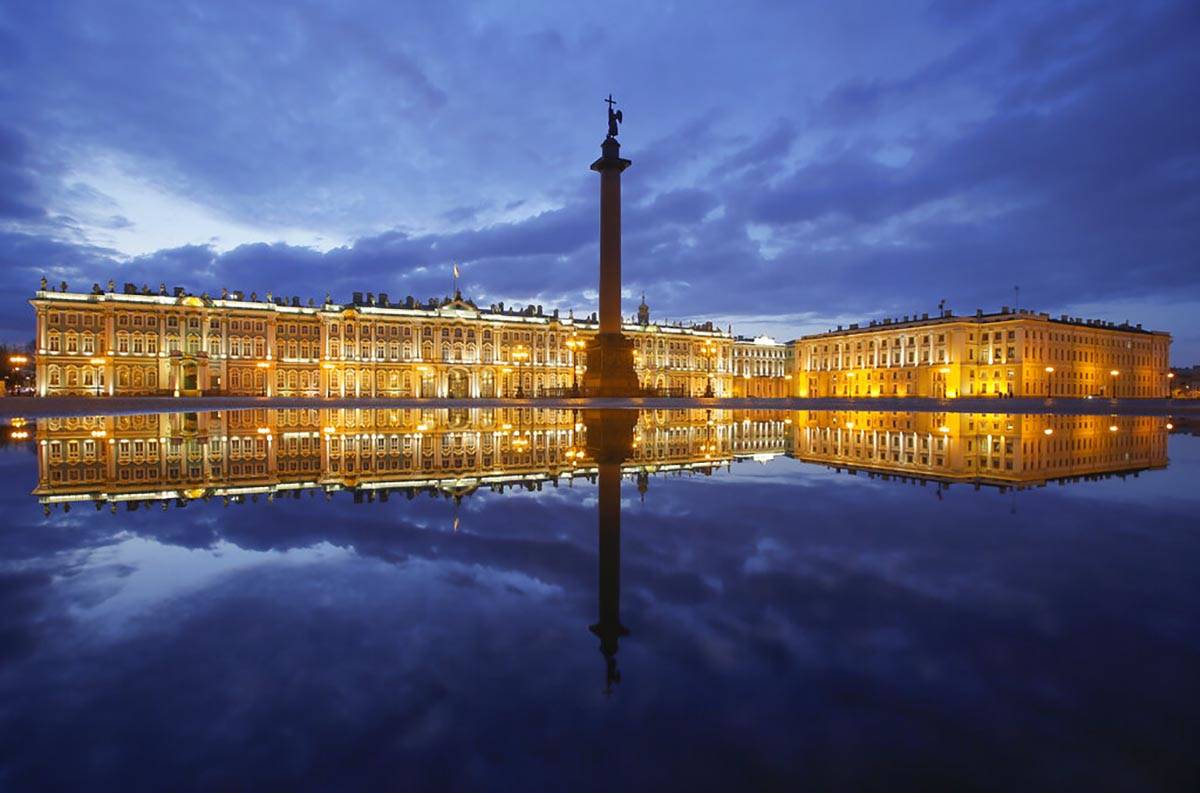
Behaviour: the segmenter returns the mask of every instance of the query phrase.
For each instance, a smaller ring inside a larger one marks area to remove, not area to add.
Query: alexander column
[[[608,97],[608,134],[601,145],[602,156],[589,167],[600,174],[600,264],[599,293],[600,297],[599,334],[586,347],[587,365],[583,380],[586,393],[591,396],[632,396],[641,392],[634,367],[632,342],[622,335],[621,292],[621,174],[632,162],[619,156],[620,144],[616,139],[619,123],[623,122],[623,112],[613,109],[614,99]]]

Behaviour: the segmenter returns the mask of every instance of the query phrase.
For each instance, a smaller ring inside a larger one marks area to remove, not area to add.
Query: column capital
[[[618,141],[611,137],[602,142],[602,156],[591,164],[590,169],[599,172],[614,171],[618,173],[622,172],[632,164],[631,160],[621,158],[619,154],[620,145]]]

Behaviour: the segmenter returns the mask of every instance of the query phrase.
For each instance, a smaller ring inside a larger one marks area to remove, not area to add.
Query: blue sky
[[[737,330],[790,337],[846,321],[935,310],[940,298],[961,314],[1012,303],[1016,284],[1024,307],[1138,322],[1174,333],[1176,363],[1200,362],[1200,7],[1191,2],[946,2],[906,3],[269,3],[12,3],[0,7],[0,261],[12,285],[0,298],[0,337],[21,341],[32,334],[31,295],[41,274],[81,289],[106,280],[178,284],[198,292],[231,289],[344,300],[355,290],[430,298],[448,292],[450,261],[462,261],[464,291],[474,299],[594,310],[597,251],[597,182],[588,167],[606,130],[602,98],[612,91],[626,114],[622,150],[635,164],[625,175],[625,311],[631,314],[643,289],[657,318],[731,321]]]

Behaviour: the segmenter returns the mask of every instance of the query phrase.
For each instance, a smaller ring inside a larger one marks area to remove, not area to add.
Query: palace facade
[[[36,315],[37,379],[39,395],[242,395],[332,397],[512,397],[567,393],[586,366],[585,342],[599,331],[596,320],[543,312],[539,305],[513,311],[500,304],[483,310],[459,295],[436,302],[390,302],[386,294],[356,294],[350,304],[301,305],[300,300],[225,293],[219,299],[160,288],[158,295],[128,284],[119,293],[111,281],[106,291],[97,285],[89,294],[42,288],[31,301]],[[644,302],[636,322],[625,323],[622,332],[634,341],[636,367],[642,387],[679,395],[702,395],[710,382],[715,396],[732,395],[733,337],[709,324],[690,326],[652,324]]]
[[[996,395],[1050,397],[1113,396],[1123,398],[1168,397],[1170,335],[1133,325],[1062,316],[1054,320],[1048,314],[1004,308],[998,313],[959,317],[945,310],[940,317],[917,316],[859,324],[795,340],[796,367],[793,394],[800,397],[917,396],[943,398]]]
[[[736,337],[733,344],[733,397],[783,398],[789,396],[794,375],[794,354],[792,346],[766,336],[761,336],[753,338]]]

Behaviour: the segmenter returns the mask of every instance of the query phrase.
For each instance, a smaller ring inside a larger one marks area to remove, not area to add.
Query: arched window
[[[48,371],[49,383],[50,386],[57,386],[61,385],[61,369],[57,366],[51,366]]]

